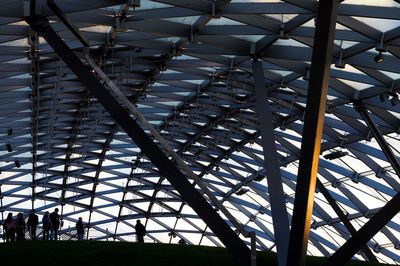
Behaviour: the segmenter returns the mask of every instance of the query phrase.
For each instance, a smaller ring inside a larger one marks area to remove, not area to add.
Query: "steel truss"
[[[318,1],[191,1],[159,0],[126,1],[110,0],[98,1],[56,0],[55,4],[86,41],[92,57],[109,77],[216,197],[237,219],[247,231],[256,231],[257,249],[275,251],[278,238],[274,233],[269,186],[264,151],[261,127],[265,125],[258,114],[252,60],[256,56],[262,67],[269,108],[276,149],[276,157],[282,181],[284,202],[291,222],[293,211],[302,140],[306,125],[307,98],[312,77],[312,57]],[[148,230],[147,241],[177,243],[180,237],[192,244],[223,245],[143,151],[137,146],[96,98],[90,95],[81,81],[44,39],[27,40],[35,34],[23,20],[31,13],[25,0],[0,5],[0,209],[3,219],[9,211],[27,213],[33,206],[38,213],[62,207],[66,234],[80,216],[91,225],[86,237],[100,240],[110,238],[121,241],[134,241],[134,220],[145,219]],[[372,260],[375,255],[379,262],[400,263],[399,218],[390,214],[382,224],[373,222],[400,191],[400,184],[396,170],[399,154],[400,109],[399,104],[399,2],[395,1],[381,1],[367,5],[350,0],[338,4],[336,30],[331,55],[327,58],[330,72],[317,176],[317,186],[312,209],[307,254],[330,256],[372,224],[376,233],[357,243],[347,257]],[[52,28],[84,63],[85,53],[81,42],[65,25],[44,0],[37,0],[35,13],[49,19]],[[376,64],[374,58],[381,51],[385,61]],[[364,114],[354,107],[354,103],[365,106]],[[369,116],[379,135],[365,117]],[[206,201],[216,210],[215,205],[205,196]],[[388,149],[393,153],[389,160],[386,156]],[[250,239],[240,238],[250,247]],[[234,231],[234,226],[223,217]]]

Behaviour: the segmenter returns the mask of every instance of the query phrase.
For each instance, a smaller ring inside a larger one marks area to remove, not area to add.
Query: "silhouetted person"
[[[84,230],[83,222],[82,221],[82,217],[79,217],[77,224],[76,222],[77,238],[79,240],[83,240]]]
[[[51,229],[50,238],[52,240],[57,240],[58,236],[58,232],[60,225],[60,219],[58,213],[59,209],[57,208],[55,208],[54,212],[50,214],[51,225]]]
[[[181,238],[178,242],[178,244],[182,245],[186,245],[187,244],[185,240]]]
[[[47,211],[46,211],[42,219],[43,236],[43,240],[49,240],[49,234],[51,226],[51,221],[49,216],[49,212]]]
[[[2,238],[5,243],[6,239],[6,233],[5,222],[4,222],[0,223],[0,224],[3,228],[3,233]]]
[[[38,216],[36,215],[34,210],[31,210],[31,211],[28,218],[27,224],[30,237],[31,240],[36,240],[36,231],[38,223]]]
[[[15,240],[15,221],[13,217],[12,218],[12,213],[8,213],[8,215],[5,221],[4,226],[6,237],[6,242],[14,242]]]
[[[140,220],[137,220],[137,222],[135,226],[136,233],[137,237],[137,241],[140,242],[144,242],[144,235],[146,234],[146,230],[144,226],[142,225],[144,224],[141,224]]]
[[[25,240],[25,226],[26,226],[24,218],[22,213],[18,213],[17,218],[15,222],[16,234],[16,239],[17,241],[21,241]]]

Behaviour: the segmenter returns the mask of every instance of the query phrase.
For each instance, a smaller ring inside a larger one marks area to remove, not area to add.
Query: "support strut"
[[[306,256],[313,205],[321,142],[329,79],[333,42],[337,16],[337,12],[339,0],[324,0],[319,2],[317,21],[314,37],[314,41],[309,84],[307,95],[307,99],[300,156],[292,221],[288,253],[287,265],[294,266],[305,265]]]
[[[256,60],[252,63],[253,76],[256,96],[256,109],[259,121],[259,126],[262,138],[262,142],[264,155],[264,166],[266,173],[271,210],[273,222],[275,241],[277,248],[278,265],[282,266],[286,265],[287,252],[289,237],[289,223],[285,201],[281,175],[277,157],[277,153],[272,122],[272,115],[269,107],[267,91],[266,89],[262,64]]]

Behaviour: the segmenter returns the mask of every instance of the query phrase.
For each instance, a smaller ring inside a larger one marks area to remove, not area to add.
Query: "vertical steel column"
[[[266,173],[268,185],[269,196],[274,229],[275,240],[277,248],[278,264],[282,266],[286,265],[287,252],[289,237],[289,223],[286,206],[280,170],[277,157],[277,152],[272,123],[272,115],[269,107],[267,91],[265,84],[263,69],[262,63],[255,59],[252,65],[254,83],[255,87],[256,101],[256,111],[258,116],[260,132],[261,132],[264,155],[264,165]]]
[[[324,265],[341,265],[350,260],[352,256],[376,234],[400,211],[400,193],[398,193],[383,207],[359,230],[341,247],[330,257]],[[356,109],[361,115],[367,124],[372,133],[398,176],[400,178],[400,165],[395,156],[366,110],[365,105],[361,102],[355,102],[354,104]]]
[[[319,3],[316,28],[315,31],[310,77],[307,100],[299,165],[293,214],[289,245],[287,264],[291,266],[305,265],[306,256],[313,205],[322,133],[329,79],[330,67],[337,14],[338,0],[321,0]]]
[[[256,235],[255,231],[251,231],[253,232],[250,232],[251,251],[251,266],[257,266],[257,262],[256,245]]]
[[[357,232],[351,223],[347,218],[346,216],[340,208],[336,201],[318,178],[317,179],[317,187],[324,196],[339,218],[353,237],[356,233]],[[378,261],[372,252],[368,247],[367,245],[362,245],[361,249],[370,261]]]
[[[49,23],[46,19],[39,17],[27,17],[25,19],[29,25],[42,35],[47,42],[69,67],[82,83],[103,106],[127,134],[159,170],[161,175],[166,177],[173,187],[179,192],[182,197],[208,226],[242,265],[250,265],[250,250],[228,225],[208,203],[205,199],[179,170],[168,158],[160,148],[151,139],[128,113],[116,100],[91,72],[89,67],[84,65],[81,61],[56,33],[51,27]]]
[[[40,101],[39,88],[40,78],[39,61],[40,57],[39,50],[36,48],[39,44],[39,37],[37,33],[30,28],[28,42],[30,45],[30,50],[28,56],[29,60],[31,60],[31,81],[32,99],[31,97],[32,115],[31,119],[32,127],[31,129],[32,133],[32,183],[31,182],[32,194],[31,198],[32,204],[31,209],[34,210],[35,209],[36,187],[36,183],[37,163],[38,159],[37,152],[38,148],[39,120]]]

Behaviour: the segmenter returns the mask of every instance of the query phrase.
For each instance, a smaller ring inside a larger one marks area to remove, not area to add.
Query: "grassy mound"
[[[225,266],[239,265],[234,258],[225,248],[184,245],[137,243],[115,242],[80,241],[23,241],[25,242],[3,243],[0,244],[0,260],[2,265],[113,265],[120,265],[166,266],[170,265],[177,266],[195,266],[212,265]],[[257,253],[263,262],[263,265],[276,265],[276,256],[274,253],[261,252]],[[325,260],[325,258],[315,257],[309,257],[307,261],[307,265],[321,265]],[[353,261],[347,265],[382,265],[378,264]]]

